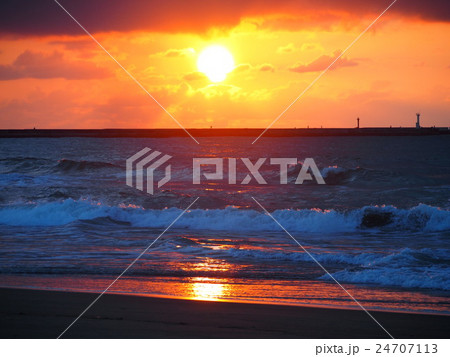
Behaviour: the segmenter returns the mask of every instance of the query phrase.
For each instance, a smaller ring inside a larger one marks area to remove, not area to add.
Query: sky
[[[286,109],[389,5],[393,1],[327,0],[313,1],[297,0],[161,1],[127,0],[59,0],[60,4],[174,117],[186,128],[266,127]],[[0,128],[178,128],[174,120],[127,75],[53,0],[16,0],[0,2]],[[450,2],[442,0],[398,0],[309,90],[279,118],[273,127],[354,127],[358,116],[362,127],[379,126],[415,126],[416,112],[420,112],[423,126],[450,126]],[[196,67],[201,52],[213,44],[227,48],[234,60],[234,67],[222,82],[213,82]]]

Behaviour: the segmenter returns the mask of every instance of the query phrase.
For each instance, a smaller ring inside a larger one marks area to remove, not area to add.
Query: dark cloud
[[[366,15],[377,15],[389,5],[390,1],[382,0],[363,1],[357,0],[322,0],[318,1],[302,0],[280,0],[276,1],[262,0],[231,0],[227,1],[217,0],[204,1],[200,0],[162,0],[92,0],[88,1],[70,0],[59,0],[64,7],[91,32],[126,31],[140,30],[170,32],[189,32],[202,33],[213,27],[228,28],[237,25],[244,17],[263,17],[267,15],[288,15],[297,27],[304,20],[305,26],[327,26],[330,21],[339,22],[356,19]],[[15,1],[0,1],[0,33],[14,35],[50,35],[59,34],[78,35],[83,32],[53,0],[13,0]],[[413,0],[403,1],[399,0],[388,13],[434,21],[450,21],[450,2],[446,0]],[[279,21],[276,26],[284,26],[284,21]]]
[[[87,39],[83,38],[85,39],[65,40],[60,40],[50,41],[49,44],[59,46],[63,46],[65,49],[77,51],[89,49],[99,50],[98,49],[95,45],[91,39]]]
[[[89,62],[83,61],[73,61],[65,60],[62,53],[56,51],[50,54],[29,51],[25,51],[17,57],[13,63],[9,65],[0,65],[0,80],[12,80],[26,78],[48,79],[53,78],[78,79],[96,79],[108,77],[112,74],[102,68],[96,66]]]
[[[307,64],[297,64],[289,68],[290,71],[300,73],[313,72],[317,72],[325,70],[339,55],[341,51],[336,51],[333,56],[323,55],[319,57],[313,61]],[[330,69],[333,70],[342,67],[356,66],[358,63],[355,61],[342,57],[336,61]]]

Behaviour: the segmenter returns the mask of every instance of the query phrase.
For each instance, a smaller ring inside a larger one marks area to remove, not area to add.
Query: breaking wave
[[[333,277],[341,282],[356,283],[375,284],[385,286],[393,286],[405,288],[420,288],[431,289],[450,290],[450,266],[449,251],[444,249],[426,249],[415,250],[406,248],[398,252],[385,256],[367,256],[364,262],[360,266],[348,268],[344,270],[333,273]],[[332,280],[328,275],[325,275],[320,278],[326,280]]]
[[[450,230],[450,211],[435,207],[422,204],[409,209],[401,209],[391,206],[368,206],[353,210],[345,211],[313,209],[291,210],[277,210],[271,213],[288,231],[309,232],[355,232],[367,229],[380,229],[390,231],[415,231],[434,232]],[[101,203],[87,200],[67,199],[63,201],[11,205],[0,209],[0,224],[15,226],[58,226],[82,220],[93,220],[103,218],[108,218],[113,221],[124,222],[136,227],[167,227],[177,216],[181,214],[182,210],[174,207],[160,210],[154,209],[145,209],[141,207],[129,205],[109,206]],[[257,210],[245,210],[232,207],[228,207],[224,209],[192,209],[175,223],[175,227],[182,228],[222,231],[275,231],[280,230],[272,219]]]

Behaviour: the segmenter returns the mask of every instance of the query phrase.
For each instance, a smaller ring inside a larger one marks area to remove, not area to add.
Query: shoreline
[[[201,301],[223,303],[250,304],[261,305],[297,307],[302,308],[340,310],[361,311],[361,309],[358,305],[352,306],[344,305],[322,304],[296,302],[278,301],[243,299],[232,299],[210,298],[212,299],[195,298],[188,296],[181,296],[133,292],[126,292],[108,291],[107,295],[134,296],[155,299],[163,299],[179,301]],[[422,315],[443,316],[450,317],[450,312],[428,311],[421,311],[402,309],[386,308],[378,307],[380,308],[366,307],[364,308],[371,313],[374,312],[383,312],[397,314],[415,314]],[[99,294],[99,292],[89,291],[84,290],[64,289],[18,286],[0,286],[0,292],[4,289],[40,291],[76,293],[89,294]]]
[[[359,310],[270,304],[247,302],[230,302],[164,298],[134,295],[114,294],[105,294],[99,300],[67,333],[63,338],[386,338],[390,337],[363,311]],[[0,308],[1,322],[0,332],[2,338],[55,338],[100,294],[46,290],[0,288]],[[370,312],[395,338],[447,338],[450,325],[450,316],[429,314],[377,311]]]
[[[153,138],[188,137],[185,131],[181,129],[0,129],[0,138],[52,138],[75,137],[98,138]],[[291,128],[269,129],[264,133],[263,137],[312,137],[335,136],[411,136],[450,135],[450,129],[447,127],[423,127],[419,128],[411,127],[369,127],[365,128]],[[208,129],[188,128],[189,133],[195,137],[250,137],[257,138],[264,130],[264,128],[233,128],[229,129],[225,128]]]

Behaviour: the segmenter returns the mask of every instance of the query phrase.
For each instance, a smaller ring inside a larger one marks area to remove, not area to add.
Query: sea
[[[450,314],[450,136],[356,137],[263,137],[253,145],[253,137],[199,137],[199,145],[188,136],[168,138],[0,138],[0,286],[5,287],[102,293],[121,273],[126,272],[109,288],[108,293],[131,294],[172,298],[315,306],[335,308],[360,309],[354,298],[366,309],[444,314]],[[154,170],[154,194],[126,185],[126,159],[146,148],[170,156],[170,180],[160,187],[156,184],[168,174],[163,166]],[[300,184],[295,181],[307,158],[313,159],[326,184],[319,184],[314,176]],[[193,184],[193,161],[199,158],[208,158],[221,165],[201,165],[200,184]],[[280,166],[269,163],[272,158],[289,158],[285,184],[280,184]],[[262,158],[258,171],[265,183],[257,182],[241,158],[255,164]],[[236,161],[236,184],[230,183],[229,162]],[[217,169],[223,169],[223,179],[213,176]]]

